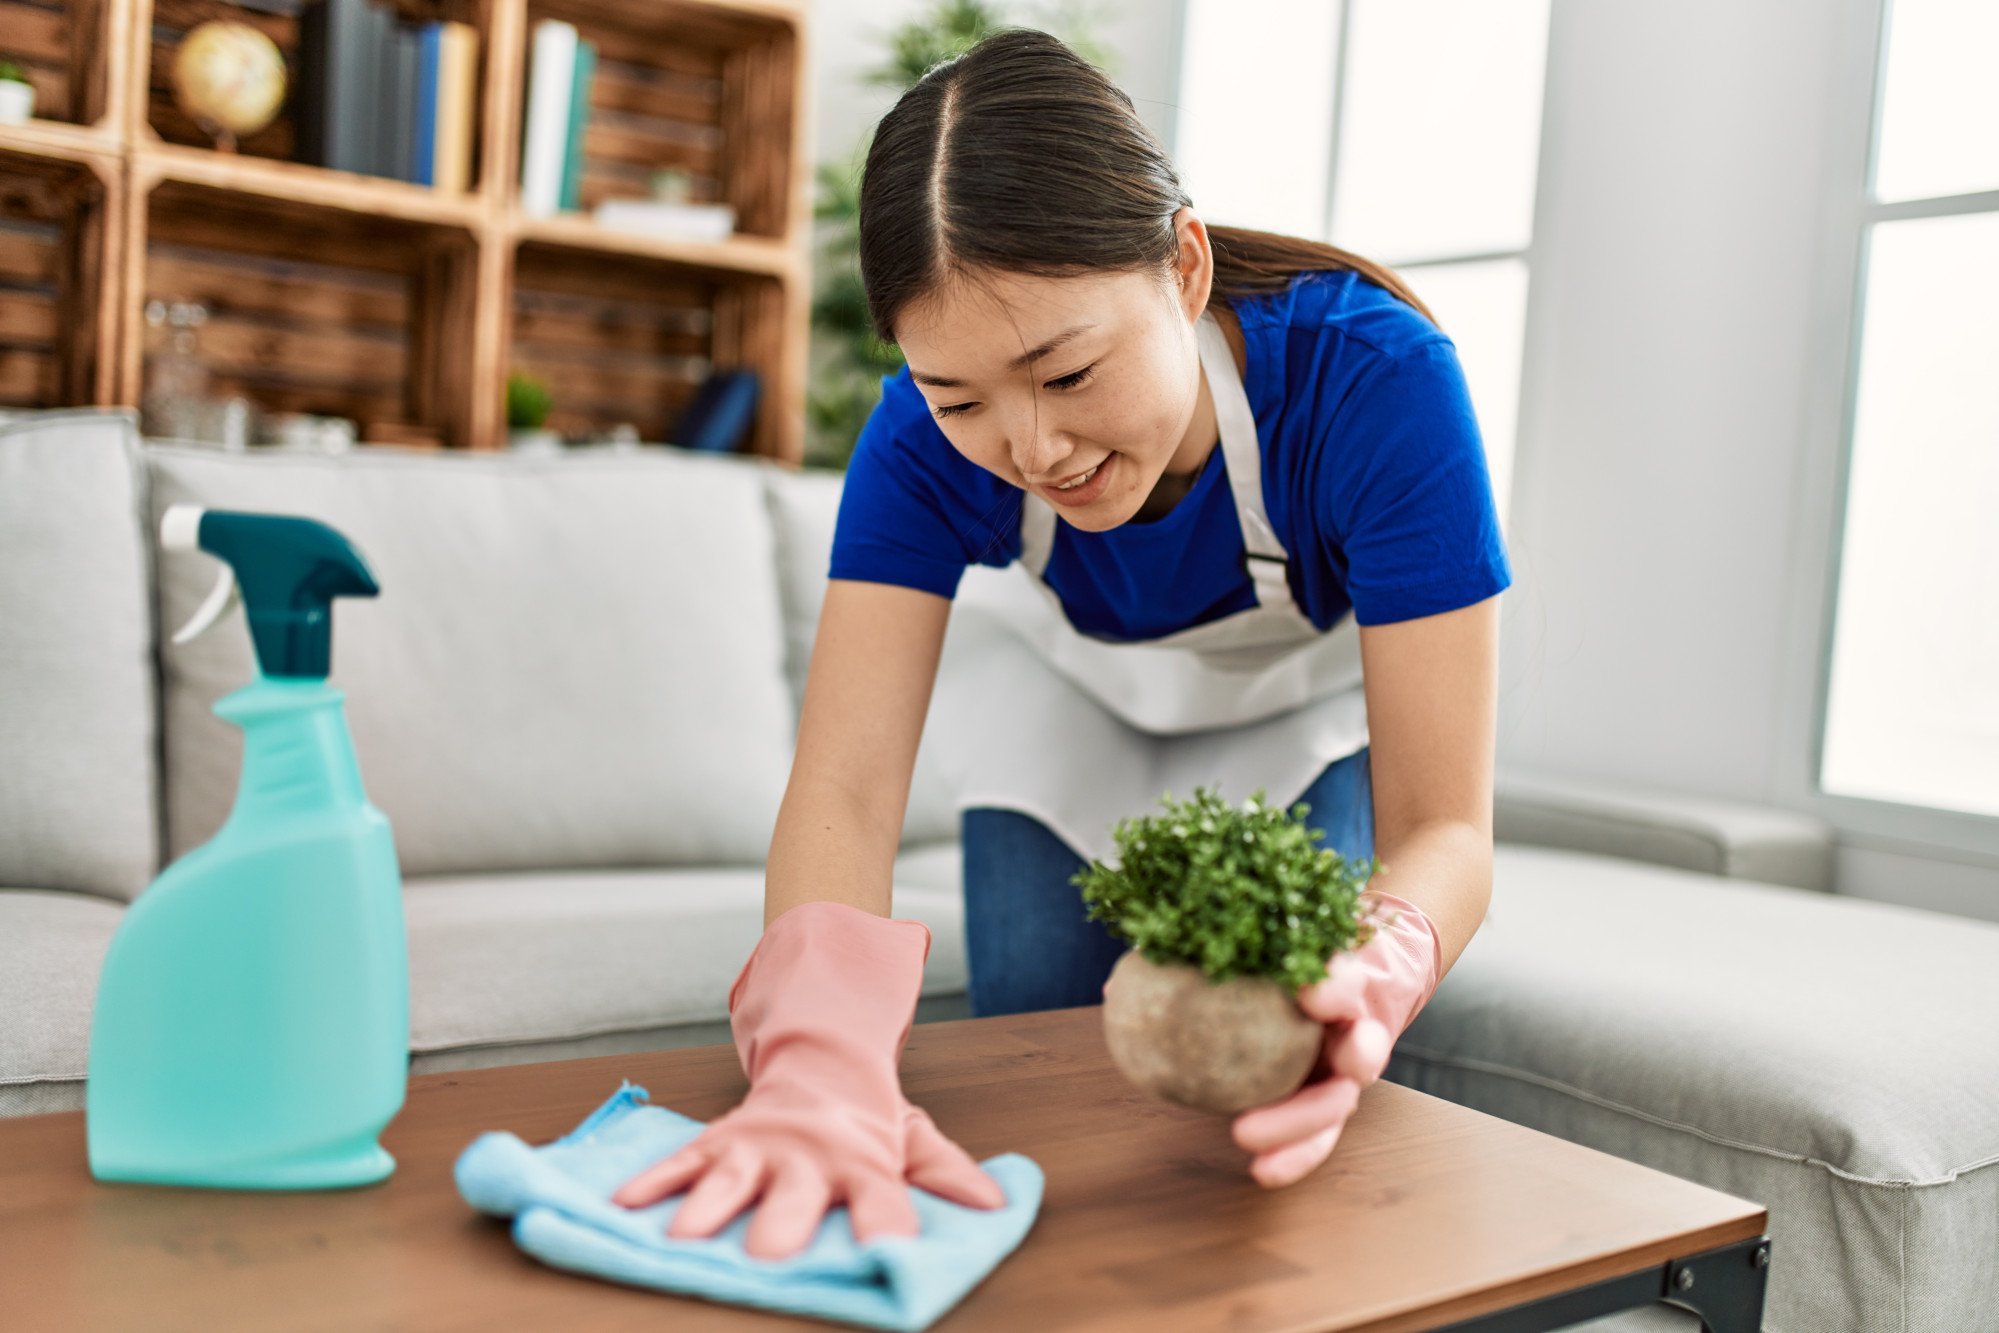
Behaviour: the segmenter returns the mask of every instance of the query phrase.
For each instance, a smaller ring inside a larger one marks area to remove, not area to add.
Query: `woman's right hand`
[[[645,1207],[692,1186],[666,1233],[680,1239],[711,1237],[752,1204],[758,1205],[745,1239],[745,1250],[758,1258],[784,1259],[808,1246],[829,1207],[847,1204],[856,1241],[918,1233],[917,1215],[906,1188],[910,1183],[969,1207],[1003,1207],[1005,1191],[901,1092],[896,1066],[911,1026],[931,934],[920,921],[887,919],[838,901],[802,903],[772,921],[730,990],[731,1029],[751,1086],[743,1101],[680,1149],[624,1182],[611,1198],[625,1207]]]

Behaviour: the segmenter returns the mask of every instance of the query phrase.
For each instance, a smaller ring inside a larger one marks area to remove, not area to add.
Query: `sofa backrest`
[[[0,424],[0,886],[64,889],[129,900],[151,881],[159,866],[158,781],[150,556],[140,534],[141,495],[136,414],[128,410],[79,409],[24,416]]]
[[[747,458],[652,450],[638,454],[442,455],[373,447],[338,456],[268,452],[241,454],[140,437],[134,411],[37,412],[0,428],[0,755],[0,886],[72,889],[128,900],[222,825],[240,775],[241,733],[213,715],[215,700],[253,679],[252,652],[240,610],[185,646],[166,641],[194,612],[223,567],[207,554],[159,550],[159,518],[172,503],[302,514],[334,524],[356,542],[383,585],[382,597],[336,602],[331,682],[343,690],[365,787],[390,819],[407,875],[560,867],[762,862],[787,779],[844,477]],[[926,731],[903,829],[905,846],[956,838],[957,808]],[[954,622],[939,679],[960,653]]]
[[[148,442],[149,529],[173,503],[302,515],[332,524],[357,545],[381,583],[381,597],[336,602],[330,682],[343,690],[365,789],[391,821],[403,870],[408,875],[526,869],[762,862],[788,776],[795,719],[785,681],[783,619],[761,462],[678,451],[552,457],[366,449],[343,455],[240,453]],[[175,859],[213,835],[226,816],[240,770],[241,733],[211,713],[216,699],[253,678],[253,652],[240,614],[185,646],[165,642],[194,613],[222,566],[197,551],[159,557],[167,854]]]

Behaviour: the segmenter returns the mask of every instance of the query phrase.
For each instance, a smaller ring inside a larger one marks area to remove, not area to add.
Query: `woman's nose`
[[[1010,453],[1015,466],[1024,477],[1032,481],[1047,480],[1054,476],[1062,463],[1075,452],[1073,444],[1062,435],[1052,430],[1043,430],[1016,437],[1010,446]]]

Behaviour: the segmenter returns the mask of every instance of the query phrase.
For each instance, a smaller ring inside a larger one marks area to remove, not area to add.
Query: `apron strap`
[[[1254,417],[1225,335],[1211,311],[1204,311],[1197,326],[1201,359],[1213,399],[1228,476],[1245,545],[1246,561],[1259,604],[1266,607],[1294,605],[1286,573],[1287,555],[1267,517],[1261,478],[1261,459]]]
[[[1022,547],[1021,562],[1038,578],[1043,577],[1051,555],[1057,521],[1053,506],[1039,496],[1023,489],[1021,523]]]

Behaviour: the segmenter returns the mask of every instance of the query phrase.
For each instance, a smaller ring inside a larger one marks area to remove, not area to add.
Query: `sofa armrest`
[[[1830,826],[1815,817],[1775,807],[1703,797],[1597,779],[1562,778],[1543,773],[1503,769],[1495,775],[1494,840],[1611,855],[1730,878],[1741,878],[1828,892],[1833,889],[1834,839]]]

